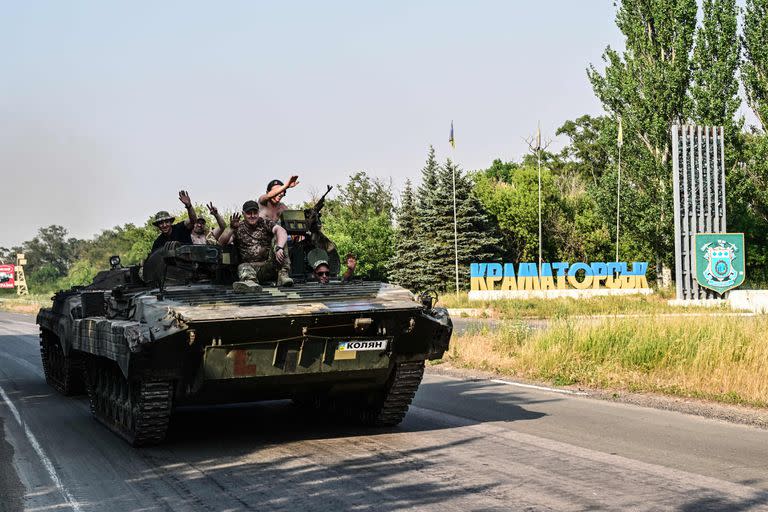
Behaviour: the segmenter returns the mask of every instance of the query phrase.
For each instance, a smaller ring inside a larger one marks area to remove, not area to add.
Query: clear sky
[[[77,2],[22,2],[0,0],[0,173],[2,181],[0,246],[11,246],[33,237],[39,227],[55,223],[65,226],[73,236],[89,238],[101,230],[127,222],[142,223],[159,209],[180,209],[176,191],[187,188],[194,202],[212,201],[221,208],[234,208],[262,193],[268,180],[299,174],[301,183],[285,200],[299,203],[328,184],[344,183],[349,174],[361,169],[376,177],[391,178],[397,191],[408,177],[417,181],[431,143],[441,160],[450,155],[448,132],[453,119],[457,144],[455,158],[465,170],[487,167],[494,158],[519,159],[526,149],[522,138],[533,134],[540,119],[544,138],[551,138],[564,120],[602,112],[584,73],[590,62],[602,67],[601,57],[606,45],[621,46],[613,2],[603,0],[336,2]]]

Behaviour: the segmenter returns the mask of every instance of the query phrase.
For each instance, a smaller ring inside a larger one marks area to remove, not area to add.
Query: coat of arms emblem
[[[721,294],[742,284],[745,278],[744,267],[743,234],[715,233],[717,234],[696,234],[696,280],[702,286],[713,290]]]

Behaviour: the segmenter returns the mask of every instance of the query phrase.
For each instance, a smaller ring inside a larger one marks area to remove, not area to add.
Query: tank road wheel
[[[171,415],[173,386],[171,381],[145,381],[134,379],[126,379],[117,364],[112,361],[93,357],[88,363],[86,371],[88,393],[91,411],[96,419],[124,438],[134,446],[140,446],[160,443],[165,439]]]
[[[68,357],[64,355],[59,338],[50,331],[41,328],[40,339],[40,347],[41,357],[46,383],[65,396],[81,394],[85,391],[83,376],[83,360],[78,356],[71,353]]]
[[[424,361],[397,363],[383,393],[369,398],[368,403],[357,407],[360,420],[364,425],[373,426],[394,426],[399,424],[404,418],[422,379],[424,371]]]

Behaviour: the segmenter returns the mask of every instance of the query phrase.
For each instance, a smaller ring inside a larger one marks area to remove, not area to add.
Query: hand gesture
[[[212,202],[211,202],[206,205],[210,213],[215,217],[218,215],[218,209],[214,206]]]
[[[231,216],[230,221],[230,226],[234,231],[238,228],[241,221],[241,214],[239,213],[235,213]]]
[[[299,177],[295,175],[290,177],[286,186],[286,188],[292,188],[299,184],[298,178]]]
[[[285,259],[285,250],[281,248],[282,249],[278,249],[275,253],[275,258],[278,264],[282,265]]]
[[[182,191],[179,191],[179,199],[185,206],[186,207],[190,207],[192,203],[188,193],[184,190],[180,190]]]

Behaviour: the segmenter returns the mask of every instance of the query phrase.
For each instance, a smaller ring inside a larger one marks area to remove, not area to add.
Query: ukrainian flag
[[[455,149],[454,129],[453,125],[453,121],[451,121],[451,125],[449,138],[449,142],[453,149]]]
[[[622,147],[623,143],[623,132],[622,119],[620,115],[618,118],[618,130],[617,143],[618,147]]]

